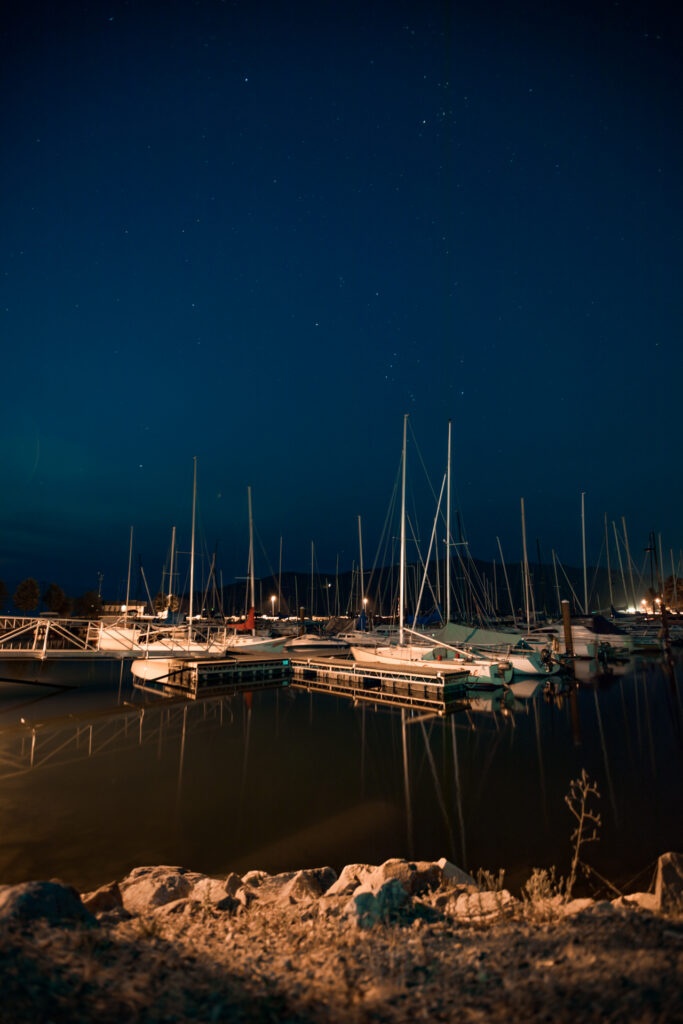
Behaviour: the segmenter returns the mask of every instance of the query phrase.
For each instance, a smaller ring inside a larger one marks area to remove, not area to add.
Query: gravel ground
[[[189,900],[118,921],[115,914],[100,914],[98,924],[49,925],[46,921],[4,924],[0,933],[0,1021],[4,1024],[80,1022],[237,1022],[570,1021],[683,1021],[683,919],[600,902],[575,915],[545,920],[548,908],[519,904],[489,924],[462,923],[431,893],[393,921],[362,930],[344,918],[334,906],[321,911],[322,900],[282,905],[255,900],[248,908],[226,914],[207,903]]]

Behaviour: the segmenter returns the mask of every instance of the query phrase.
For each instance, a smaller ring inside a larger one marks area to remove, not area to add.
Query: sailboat
[[[255,625],[255,586],[254,563],[253,525],[251,487],[248,487],[249,541],[250,608],[245,623],[235,627],[233,632],[228,634],[225,639],[225,652],[233,654],[238,653],[281,652],[286,638],[257,635]]]
[[[225,649],[225,631],[213,632],[199,640],[193,633],[193,610],[197,469],[197,460],[194,456],[193,485],[189,607],[186,627],[176,627],[169,629],[157,629],[153,634],[148,631],[146,638],[139,634],[136,643],[136,649],[144,656],[131,662],[131,671],[134,677],[145,680],[155,680],[167,677],[183,667],[183,662],[196,657],[221,657]]]
[[[505,682],[512,678],[512,670],[509,664],[461,652],[450,646],[436,644],[427,637],[405,628],[406,545],[406,476],[407,414],[405,414],[403,429],[400,548],[399,605],[399,633],[397,645],[368,647],[351,645],[351,652],[354,660],[362,664],[399,668],[423,669],[443,661],[455,662],[457,667],[478,679]],[[419,643],[406,643],[406,631],[421,639]]]

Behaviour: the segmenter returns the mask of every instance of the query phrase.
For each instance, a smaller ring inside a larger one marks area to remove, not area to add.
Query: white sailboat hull
[[[261,651],[280,652],[283,648],[286,638],[273,638],[245,635],[237,635],[233,636],[228,636],[225,643],[225,650],[231,653],[257,653]]]

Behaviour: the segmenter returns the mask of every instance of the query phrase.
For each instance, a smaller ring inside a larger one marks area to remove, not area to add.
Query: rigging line
[[[420,598],[422,598],[422,592],[424,589],[425,579],[434,603],[434,607],[438,607],[438,602],[431,583],[427,569],[427,566],[429,562],[429,553],[427,556],[427,561],[424,560],[418,544],[415,538],[415,534],[413,534],[413,540],[417,548],[419,561],[423,573],[422,577],[423,583],[420,592]],[[411,524],[411,530],[413,526],[409,516],[407,521]],[[431,542],[428,549],[431,553]],[[417,610],[415,614],[417,617]]]
[[[416,625],[425,584],[428,577],[428,567],[430,563],[430,559],[438,524],[438,517],[441,503],[446,482],[446,474],[444,474],[435,517],[423,575],[423,579],[416,606],[413,620]],[[435,605],[438,607],[438,600]],[[432,590],[432,597],[434,595]]]
[[[400,481],[401,469],[401,460],[399,460],[392,493],[387,510],[378,545],[376,549],[375,557],[368,582],[367,590],[370,591],[382,548],[384,542],[384,551],[386,555],[390,538],[390,526],[392,514],[394,513],[397,500]],[[380,583],[382,570],[380,568]]]
[[[275,588],[277,589],[277,578],[273,567],[270,561],[266,548],[255,524],[253,526],[254,533],[260,547],[270,574],[269,577],[271,579]],[[260,582],[263,582],[264,578],[269,578],[267,577],[260,577]]]
[[[579,601],[578,597],[566,572],[556,552],[556,561],[560,568],[563,574],[572,594],[574,598],[575,603],[580,607],[582,607],[582,603]]]
[[[147,595],[149,601],[152,614],[154,613],[155,609],[151,596],[142,564],[140,564],[140,573],[142,577]]]
[[[600,596],[597,590],[596,583],[597,578],[600,568],[600,563],[605,547],[605,543],[603,539],[600,551],[594,571],[588,594],[589,600],[589,605],[594,591],[598,600],[598,604],[600,604],[599,597]]]
[[[413,442],[421,465],[431,492],[433,498],[436,502],[436,492],[430,477],[413,429],[411,422],[409,418],[408,424]]]
[[[476,566],[473,561],[469,552],[469,545],[466,540],[464,544],[456,546],[457,556],[463,571],[463,581],[469,585],[470,594],[473,602],[479,609],[480,603],[481,595],[473,584],[471,575],[463,559],[460,548],[464,546],[470,563],[473,564],[476,572]]]

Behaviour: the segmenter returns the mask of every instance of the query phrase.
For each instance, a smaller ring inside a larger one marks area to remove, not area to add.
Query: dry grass
[[[362,932],[333,915],[320,916],[310,904],[258,907],[231,917],[198,904],[184,914],[163,915],[158,912],[108,927],[67,929],[38,924],[26,931],[5,932],[0,938],[1,1024],[29,1022],[145,1022],[212,1021],[367,1022],[555,1020],[560,1021],[668,1021],[683,1017],[679,972],[683,962],[683,927],[674,920],[637,911],[597,913],[552,922],[528,918],[522,902],[515,915],[491,924],[465,925],[447,913],[434,913],[437,894],[426,900],[433,920],[419,917]],[[552,891],[552,880],[536,875],[539,892]]]

